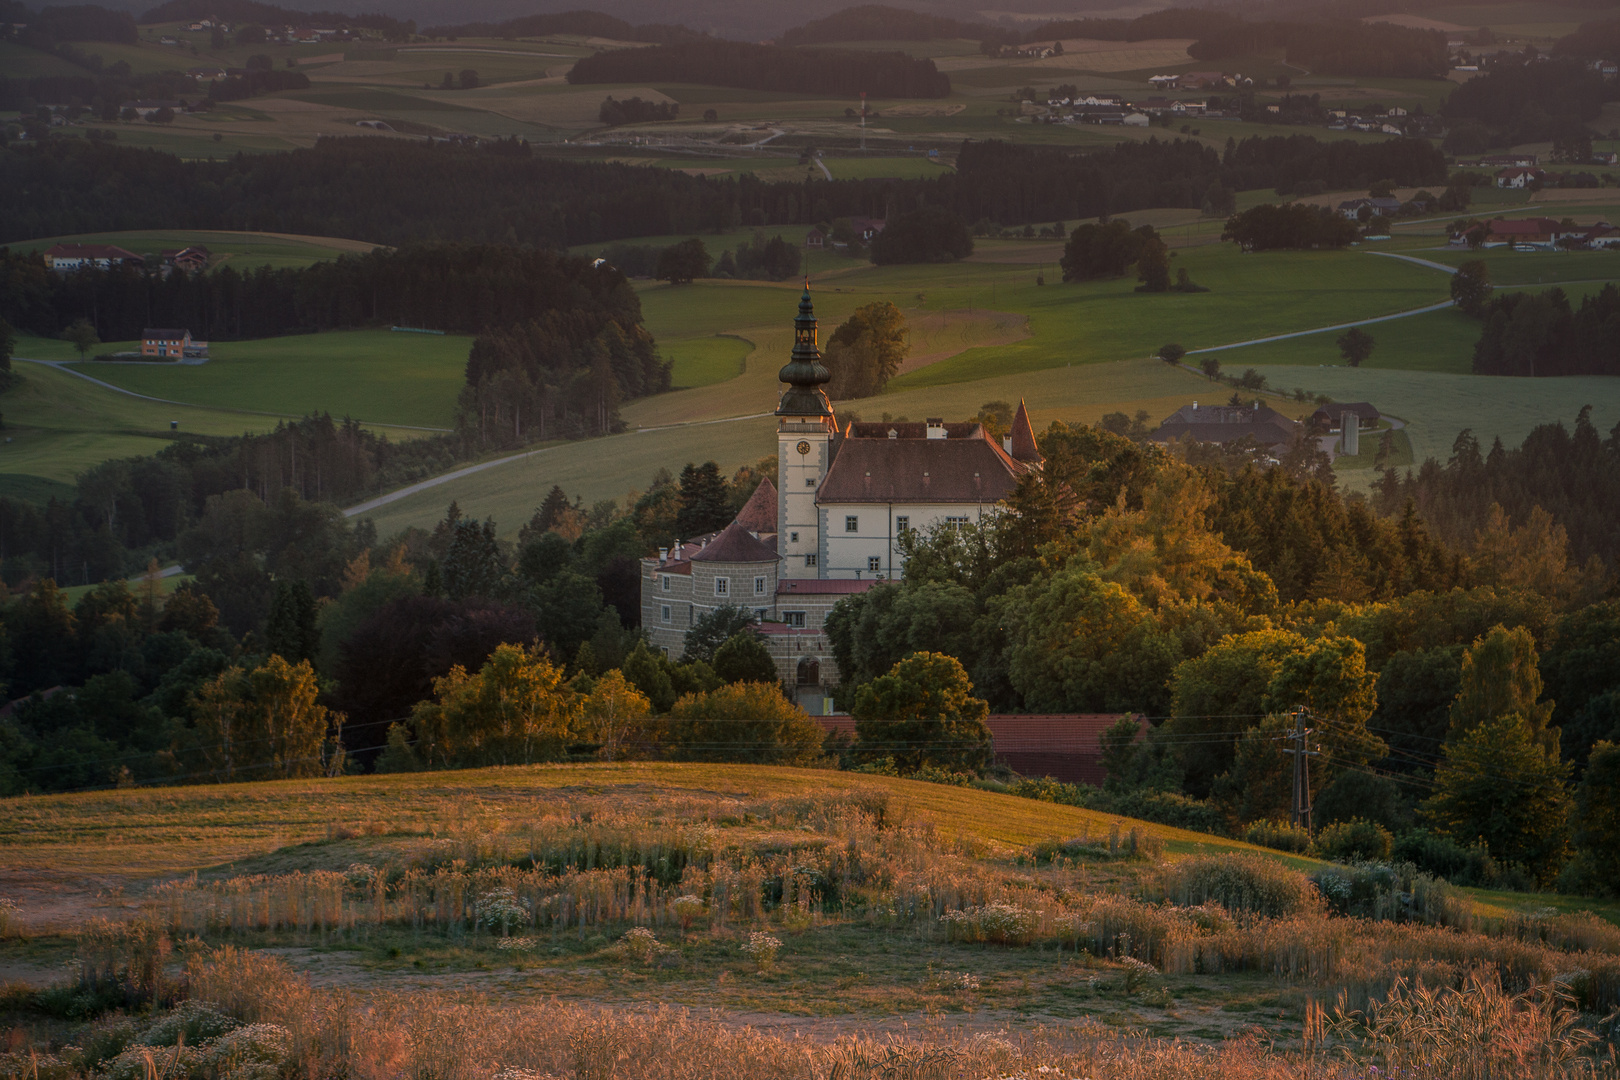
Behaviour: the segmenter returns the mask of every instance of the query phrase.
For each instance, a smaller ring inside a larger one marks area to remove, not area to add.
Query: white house
[[[59,243],[46,250],[43,257],[50,268],[58,272],[67,272],[88,267],[104,269],[123,264],[140,265],[144,262],[142,256],[115,245]]]

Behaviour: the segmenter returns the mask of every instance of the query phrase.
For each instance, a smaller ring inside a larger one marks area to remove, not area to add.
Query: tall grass
[[[54,1056],[24,1047],[0,1056],[0,1075],[73,1077],[122,1075],[115,1069],[92,1074],[97,1062],[153,1062],[154,1069],[133,1076],[161,1075],[164,1061],[184,1058],[193,1077],[275,1076],[285,1080],[539,1080],[756,1080],[762,1076],[810,1080],[1077,1080],[1349,1080],[1386,1075],[1438,1080],[1616,1080],[1615,1060],[1598,1056],[1566,1000],[1545,987],[1511,994],[1490,978],[1475,978],[1462,991],[1399,983],[1385,1000],[1359,1011],[1341,1003],[1330,1012],[1313,1004],[1300,1050],[1282,1050],[1252,1034],[1207,1047],[1125,1033],[1091,1021],[984,1033],[962,1028],[919,1029],[904,1036],[847,1036],[827,1041],[733,1025],[670,1008],[619,1011],[557,1003],[490,1005],[439,994],[385,994],[363,1002],[343,991],[315,990],[282,961],[225,948],[192,959],[186,974],[194,995],[244,1026],[214,1025],[197,1048],[155,1050],[166,1016],[104,1028],[95,1055],[71,1047]],[[240,1051],[253,1051],[251,1069]]]
[[[1156,847],[1129,833],[1050,842],[1019,850],[995,850],[942,835],[927,821],[907,820],[879,797],[846,797],[671,801],[652,820],[624,815],[600,800],[575,800],[532,822],[508,824],[470,812],[437,835],[399,850],[389,865],[171,882],[151,892],[150,923],[176,937],[248,940],[257,933],[291,934],[309,941],[362,940],[383,927],[493,946],[506,939],[620,937],[630,928],[746,938],[774,923],[795,934],[827,922],[869,926],[916,939],[1069,949],[1116,960],[1137,959],[1172,974],[1262,972],[1303,988],[1347,987],[1359,1006],[1405,979],[1459,989],[1475,972],[1488,971],[1513,993],[1564,978],[1580,1007],[1603,1011],[1620,1005],[1620,929],[1586,915],[1477,920],[1461,895],[1407,867],[1329,868],[1311,878],[1257,854],[1194,856],[1131,871],[1136,888],[1098,892],[1088,862],[1124,868],[1157,855]]]

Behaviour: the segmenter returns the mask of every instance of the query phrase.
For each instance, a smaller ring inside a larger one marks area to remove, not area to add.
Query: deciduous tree
[[[917,652],[896,663],[891,670],[859,689],[852,712],[855,720],[858,754],[869,761],[889,757],[903,773],[929,766],[957,771],[976,771],[989,765],[992,754],[990,731],[985,723],[989,704],[974,695],[972,682],[957,659],[939,653]]]

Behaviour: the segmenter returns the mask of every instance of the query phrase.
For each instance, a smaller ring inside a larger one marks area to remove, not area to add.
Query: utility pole
[[[1303,709],[1296,709],[1293,713],[1295,722],[1293,730],[1283,738],[1293,745],[1284,752],[1293,756],[1293,789],[1291,815],[1291,823],[1296,827],[1303,827],[1309,832],[1312,828],[1312,813],[1308,771],[1308,758],[1321,752],[1308,749],[1308,737],[1314,730],[1305,726],[1307,712]]]
[[[861,151],[864,156],[866,150],[866,127],[867,105],[867,92],[861,90],[860,94],[861,100],[861,110],[860,114],[861,120]]]

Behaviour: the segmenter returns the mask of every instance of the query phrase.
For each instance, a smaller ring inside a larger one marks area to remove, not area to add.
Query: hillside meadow
[[[227,1048],[249,1052],[232,1031],[243,1022],[274,1025],[257,1031],[255,1059],[296,1069],[287,1075],[322,1076],[365,1062],[366,1075],[429,1075],[423,1058],[545,1066],[559,1037],[572,1046],[574,1076],[630,1075],[581,1064],[582,1045],[606,1048],[633,1075],[792,1075],[709,1058],[741,1036],[754,1054],[796,1055],[811,1078],[860,1074],[838,1064],[851,1039],[886,1032],[887,1077],[942,1076],[916,1054],[963,1065],[992,1031],[1001,1068],[983,1075],[1048,1075],[1087,1052],[1162,1067],[1200,1063],[1199,1045],[1223,1047],[1219,1076],[1342,1075],[1309,1052],[1331,1044],[1319,1003],[1339,995],[1333,1057],[1378,1061],[1351,1009],[1410,994],[1410,975],[1441,997],[1415,1000],[1419,1016],[1441,1018],[1465,999],[1491,1003],[1493,1020],[1475,1025],[1472,1055],[1533,1046],[1541,1069],[1512,1075],[1558,1077],[1577,1060],[1596,1014],[1620,993],[1620,927],[1594,913],[1528,910],[1543,898],[1496,893],[1472,897],[1426,879],[1394,882],[1417,897],[1374,918],[1344,918],[1312,881],[1359,880],[1364,872],[1159,826],[992,791],[822,770],[647,763],[531,767],[153,790],[126,790],[7,801],[0,839],[8,853],[8,934],[0,941],[0,969],[13,981],[0,1005],[20,1026],[1,1065],[139,1065],[165,1023],[189,1025],[187,1067],[205,1068]],[[158,1008],[94,1027],[51,1015],[49,1002],[152,1001]],[[648,1059],[631,1031],[650,1022],[686,1041],[688,1069]],[[1586,974],[1569,998],[1533,997],[1536,982],[1577,963]],[[1418,1023],[1402,1025],[1398,1041],[1410,1050],[1448,1044]],[[400,1031],[433,1029],[432,1050]]]

